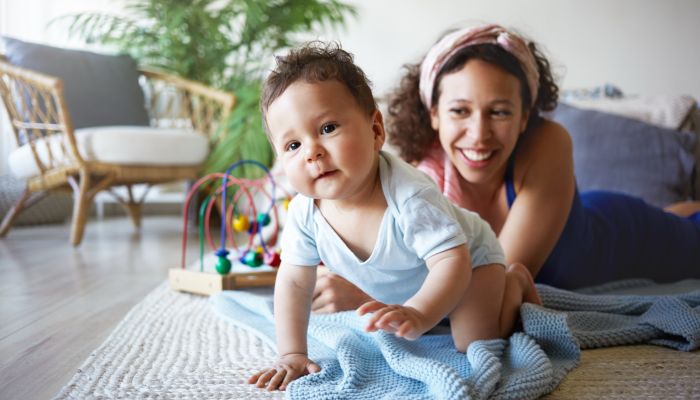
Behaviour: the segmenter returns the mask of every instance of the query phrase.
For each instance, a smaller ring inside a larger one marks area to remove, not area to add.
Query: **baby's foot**
[[[522,264],[518,263],[514,263],[507,268],[506,273],[516,280],[522,289],[523,295],[523,302],[534,303],[532,304],[542,305],[541,299],[538,293],[531,275],[528,269]]]

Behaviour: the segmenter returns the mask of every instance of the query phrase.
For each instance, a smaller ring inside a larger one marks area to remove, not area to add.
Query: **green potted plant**
[[[262,80],[274,53],[295,44],[302,34],[343,26],[347,16],[356,16],[355,8],[336,0],[123,0],[125,15],[113,15],[102,13],[82,13],[61,17],[70,21],[69,33],[85,40],[111,46],[131,55],[142,65],[155,67],[237,94],[237,103],[231,115],[218,132],[217,143],[205,163],[203,174],[223,171],[234,161],[245,158],[255,160],[269,166],[272,162],[273,154],[264,134],[258,104]],[[243,169],[241,175],[252,178],[259,172],[254,169]]]

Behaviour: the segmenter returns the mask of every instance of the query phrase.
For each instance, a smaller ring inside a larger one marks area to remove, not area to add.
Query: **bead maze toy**
[[[277,241],[280,228],[280,214],[278,204],[281,200],[286,211],[290,197],[288,192],[280,200],[275,197],[276,189],[285,190],[277,186],[271,172],[262,164],[253,160],[241,160],[229,166],[225,173],[215,173],[204,176],[196,182],[187,194],[183,215],[183,233],[181,255],[181,267],[170,269],[169,278],[171,287],[176,290],[199,294],[207,295],[223,290],[230,290],[246,287],[269,286],[274,284],[276,269],[280,263],[280,252],[273,249]],[[192,200],[207,183],[217,183],[221,183],[216,191],[208,195],[201,204],[197,213],[199,244],[199,262],[186,269],[186,257],[188,214]],[[265,172],[265,177],[260,179],[240,179],[233,176],[231,171],[243,165],[252,165],[259,168]],[[210,224],[214,204],[220,205],[220,247],[215,245],[211,235]],[[237,243],[236,236],[247,236],[248,240],[246,245]],[[213,255],[204,256],[205,242],[214,251]],[[258,212],[260,202],[268,204],[261,212]],[[228,189],[234,186],[237,188],[232,196]],[[270,235],[266,240],[263,230]],[[232,252],[226,248],[227,243],[231,246]]]

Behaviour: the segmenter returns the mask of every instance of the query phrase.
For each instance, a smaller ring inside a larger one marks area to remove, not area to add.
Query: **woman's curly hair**
[[[389,95],[388,114],[386,126],[389,143],[397,148],[402,158],[411,163],[421,161],[426,155],[437,139],[437,132],[431,127],[430,114],[421,101],[419,93],[420,63],[418,64],[408,64],[404,66],[405,72],[398,87]],[[467,47],[457,52],[442,68],[437,75],[434,86],[431,107],[436,107],[440,94],[439,90],[442,77],[463,68],[468,61],[476,59],[492,64],[515,76],[520,81],[522,102],[524,108],[531,103],[531,95],[524,72],[516,57],[498,45],[486,43]],[[529,43],[529,47],[535,57],[540,77],[536,102],[530,110],[530,116],[526,130],[530,129],[540,121],[539,112],[550,111],[556,107],[558,99],[558,87],[554,81],[549,62],[534,43]]]

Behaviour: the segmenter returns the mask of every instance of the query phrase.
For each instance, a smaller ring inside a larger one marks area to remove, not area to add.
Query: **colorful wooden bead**
[[[263,262],[263,258],[261,254],[255,251],[251,250],[248,250],[244,255],[241,260],[242,263],[251,267],[257,267],[261,266]]]
[[[248,230],[250,226],[250,222],[247,216],[243,215],[240,215],[233,219],[233,229],[238,232],[244,232]]]
[[[259,228],[259,223],[258,225],[257,221],[252,221],[254,222],[251,222],[249,227],[248,229],[248,233],[252,235],[254,235],[258,232]]]
[[[270,252],[265,254],[264,257],[264,263],[272,267],[279,267],[279,266],[281,262],[280,254],[276,252],[272,251]]]
[[[216,270],[219,274],[224,275],[228,274],[230,272],[231,268],[231,262],[227,257],[223,256],[219,256],[218,259],[216,266]]]
[[[260,227],[261,226],[267,226],[270,222],[270,215],[267,213],[259,213],[258,218],[257,216],[257,221]]]

